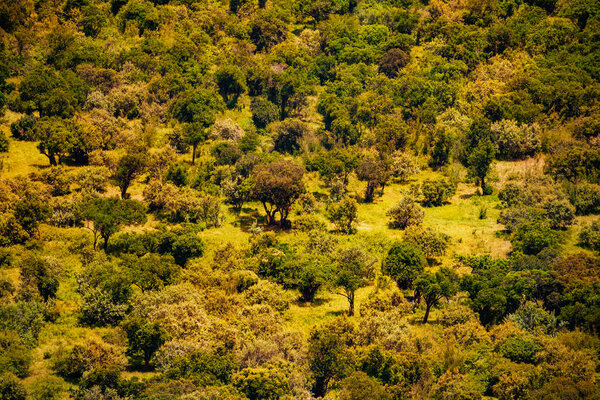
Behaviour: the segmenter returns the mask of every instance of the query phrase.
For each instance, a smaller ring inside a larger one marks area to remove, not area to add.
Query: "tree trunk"
[[[482,195],[484,195],[485,191],[485,176],[481,177],[480,176],[481,181],[481,185]]]
[[[193,148],[192,153],[192,165],[196,164],[195,163],[196,153],[197,148],[197,144],[195,144],[191,147]]]
[[[349,309],[348,314],[349,316],[353,316],[354,315],[355,303],[355,292],[349,292],[347,296],[349,303]]]
[[[103,249],[105,252],[105,253],[107,252],[109,236],[104,236],[103,238],[104,240],[103,245]]]
[[[50,154],[46,156],[48,156],[49,160],[51,166],[57,166],[57,163],[56,158],[54,154]]]
[[[428,320],[429,315],[432,303],[427,302],[426,305],[426,311],[423,320],[423,324],[426,324]]]
[[[120,188],[121,190],[121,197],[122,199],[126,199],[128,197],[127,193],[128,185],[123,184]]]
[[[375,187],[375,183],[371,181],[369,181],[368,183],[367,181],[367,186],[365,194],[365,202],[372,202],[373,200]]]

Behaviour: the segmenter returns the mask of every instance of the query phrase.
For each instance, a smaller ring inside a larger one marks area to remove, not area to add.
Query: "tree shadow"
[[[251,228],[255,222],[263,227],[264,223],[264,216],[259,213],[258,211],[250,209],[243,210],[249,213],[245,215],[239,215],[233,225],[238,227],[245,232],[249,232]]]
[[[339,311],[327,311],[326,314],[328,316],[332,316],[336,317],[349,314],[347,310],[341,310]]]
[[[304,302],[300,297],[295,300],[295,304],[299,307],[302,308],[306,308],[317,307],[322,305],[328,302],[330,300],[323,298],[316,298],[311,302]]]

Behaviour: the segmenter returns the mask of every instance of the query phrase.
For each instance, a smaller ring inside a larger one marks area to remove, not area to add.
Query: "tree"
[[[337,204],[331,204],[328,209],[327,216],[330,221],[335,224],[339,231],[349,234],[355,232],[358,215],[358,205],[355,199],[348,198],[344,198]]]
[[[22,385],[17,377],[9,373],[5,373],[0,376],[0,397],[4,400],[25,400],[27,397],[27,391],[23,385]]]
[[[471,173],[479,179],[482,194],[486,194],[487,190],[485,180],[496,153],[496,147],[488,138],[480,142],[472,151],[468,158],[468,165]]]
[[[382,273],[389,276],[395,280],[400,289],[409,289],[413,287],[413,284],[418,275],[422,273],[426,265],[426,259],[420,247],[414,244],[406,243],[400,243],[393,246],[389,251],[383,262],[382,269]]]
[[[266,164],[262,164],[255,167],[253,173],[254,187],[252,191],[252,197],[261,202],[267,215],[267,224],[272,225],[275,221],[275,216],[278,212],[281,215],[279,223],[281,227],[285,226],[290,211],[293,204],[305,190],[302,179],[304,174],[303,168],[294,162],[283,160],[278,160]]]
[[[437,305],[442,298],[448,298],[455,294],[458,289],[457,284],[458,276],[451,270],[447,268],[442,268],[435,273],[436,274],[430,273],[421,274],[414,282],[416,297],[421,298],[425,301],[426,307],[423,323],[427,323],[430,311],[433,306]]]
[[[71,71],[67,70],[59,73],[47,67],[32,70],[25,75],[19,86],[20,100],[20,106],[27,112],[39,111],[41,117],[46,117],[55,116],[65,118],[71,117],[83,104],[86,98],[87,92],[84,82]]]
[[[24,259],[23,265],[21,268],[21,280],[24,291],[30,287],[34,287],[46,303],[51,298],[55,298],[59,286],[59,282],[55,274],[51,269],[49,263],[45,260],[38,256],[31,256]]]
[[[250,38],[255,45],[257,51],[268,50],[275,45],[281,42],[285,39],[288,30],[286,22],[282,19],[280,14],[276,8],[272,10],[262,10],[256,13],[254,18],[250,23]],[[267,2],[264,0],[259,0],[260,2]]]
[[[390,400],[393,398],[390,394],[386,392],[385,387],[375,379],[368,376],[365,372],[359,371],[346,378],[341,383],[341,393],[340,400],[358,400],[369,399]]]
[[[350,247],[339,252],[334,275],[334,285],[339,288],[343,289],[342,295],[347,298],[349,305],[348,315],[354,315],[356,290],[367,285],[370,280],[374,278],[374,265],[377,260],[360,247]]]
[[[198,123],[185,123],[182,128],[182,138],[186,145],[188,145],[192,146],[192,165],[194,165],[197,152],[198,145],[207,139],[207,135],[206,128],[202,124]],[[186,146],[185,150],[187,153],[187,146]]]
[[[420,225],[424,219],[424,212],[421,207],[417,204],[411,196],[405,195],[400,199],[398,203],[387,211],[386,214],[391,220],[390,225],[394,228],[404,229],[409,226]]]
[[[221,95],[229,108],[233,108],[237,103],[239,96],[247,90],[246,79],[242,71],[238,66],[232,65],[228,65],[220,68],[215,72],[215,79]]]
[[[410,60],[410,56],[406,52],[398,48],[394,48],[387,51],[381,59],[379,65],[379,71],[384,74],[390,78],[394,78],[402,68],[403,69],[407,65]]]
[[[252,119],[254,123],[257,128],[262,129],[266,127],[270,123],[279,120],[279,110],[276,104],[263,97],[254,97],[251,102]]]
[[[275,129],[276,133],[273,150],[282,153],[287,153],[292,154],[300,150],[300,141],[308,132],[308,125],[296,118],[289,118],[278,124]]]
[[[48,158],[50,165],[55,166],[62,163],[67,155],[73,151],[77,144],[77,139],[73,125],[66,120],[55,117],[40,119],[35,125],[36,138],[39,139],[38,150]]]
[[[280,369],[274,368],[245,368],[233,376],[233,385],[246,395],[249,400],[275,400],[286,396],[290,391],[286,375]]]
[[[127,191],[133,180],[145,170],[147,158],[147,152],[135,151],[134,152],[123,155],[117,162],[115,170],[113,174],[113,179],[115,180],[121,191],[121,198],[126,200],[129,196]]]
[[[254,184],[254,180],[250,178],[245,179],[241,176],[226,180],[221,186],[224,194],[226,197],[228,202],[233,205],[236,211],[241,211],[244,205],[250,198]]]
[[[143,204],[134,200],[125,200],[111,197],[109,198],[96,198],[89,201],[83,208],[83,213],[84,217],[87,221],[87,228],[93,232],[94,238],[94,249],[96,249],[98,237],[100,237],[104,240],[103,249],[107,251],[109,238],[114,234],[119,231],[122,226],[142,224],[146,221],[146,210]]]
[[[383,195],[383,189],[387,183],[391,175],[391,172],[388,164],[385,160],[370,158],[365,158],[357,164],[356,173],[359,180],[368,182],[365,193],[365,202],[372,202],[374,197],[374,193],[377,186],[381,186]]]
[[[414,244],[420,247],[427,258],[432,258],[442,256],[446,253],[451,237],[441,232],[439,232],[431,228],[426,228],[419,226],[411,226],[405,230],[403,238],[405,242]]]
[[[135,364],[142,360],[144,368],[149,369],[151,359],[154,354],[169,338],[168,334],[159,324],[150,322],[139,318],[133,317],[124,321],[122,326],[127,335],[127,349],[126,354]]]
[[[317,398],[325,395],[332,379],[345,377],[351,368],[351,356],[348,346],[352,332],[352,328],[346,320],[339,321],[339,320],[312,330],[310,335],[308,349],[308,364],[314,379],[313,393]]]
[[[442,206],[448,199],[454,195],[457,187],[445,179],[434,180],[428,179],[423,182],[421,189],[424,198],[423,205],[428,207],[431,206]]]
[[[220,98],[211,91],[207,89],[199,89],[195,90],[189,90],[181,94],[174,102],[171,108],[172,114],[180,123],[189,124],[185,129],[187,140],[193,147],[193,157],[192,164],[195,160],[195,151],[199,143],[207,137],[206,129],[212,125],[216,119],[216,112],[223,110],[223,104]]]
[[[575,215],[575,207],[565,200],[555,200],[547,203],[544,207],[546,214],[550,221],[550,227],[553,229],[558,229],[565,230],[574,223]]]
[[[134,255],[125,255],[123,258],[123,264],[132,283],[140,288],[142,292],[150,290],[159,290],[164,286],[175,282],[180,271],[180,267],[174,263],[174,258],[169,255],[160,255],[153,253],[148,253],[141,257]]]

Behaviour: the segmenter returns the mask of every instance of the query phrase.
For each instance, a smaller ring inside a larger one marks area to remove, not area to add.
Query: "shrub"
[[[300,195],[297,201],[298,209],[298,214],[312,214],[316,209],[317,205],[317,201],[315,197],[312,193],[304,193]]]
[[[302,232],[319,231],[323,231],[327,230],[326,223],[320,218],[316,215],[302,215],[293,220],[293,228],[297,230]]]
[[[0,153],[5,153],[9,151],[9,143],[8,139],[4,133],[5,132],[0,132]]]
[[[127,304],[116,303],[113,298],[112,294],[98,287],[89,287],[81,290],[82,296],[79,308],[79,319],[80,323],[91,326],[98,326],[115,325],[119,323],[125,316],[129,307]]]
[[[567,186],[567,192],[569,200],[576,210],[576,215],[581,215],[596,214],[600,213],[600,185],[584,183],[573,185]]]
[[[13,374],[7,373],[2,374],[4,375],[0,375],[0,398],[4,400],[25,400],[27,396],[27,392],[25,388]]]
[[[270,306],[274,309],[281,312],[287,310],[290,305],[290,299],[283,290],[283,288],[277,284],[265,280],[261,280],[256,284],[248,288],[243,294],[250,304],[265,304]]]
[[[73,379],[79,379],[87,372],[107,368],[123,369],[127,365],[127,361],[122,350],[105,342],[93,339],[80,343],[76,344],[68,350],[60,352],[55,359],[53,369],[60,375],[66,378]]]
[[[382,269],[382,273],[391,277],[397,284],[400,289],[407,289],[412,288],[413,282],[420,273],[423,272],[426,262],[424,255],[420,247],[416,245],[407,243],[401,243],[392,247],[389,251],[383,262]]]
[[[266,127],[270,123],[278,120],[280,115],[277,105],[264,98],[260,97],[256,97],[252,99],[251,105],[252,119],[254,123],[257,128],[262,129]]]
[[[508,315],[508,320],[515,322],[519,327],[532,333],[540,331],[545,334],[553,334],[557,328],[557,319],[551,314],[546,311],[541,305],[534,302],[528,301],[523,304],[512,314]]]
[[[432,180],[429,179],[424,181],[421,187],[421,191],[424,198],[423,205],[426,206],[442,206],[449,198],[453,196],[456,190],[456,186],[444,179]]]
[[[23,378],[29,375],[29,369],[32,359],[29,351],[23,341],[15,331],[5,330],[0,332],[0,370],[12,373],[21,378]]]
[[[244,135],[244,130],[237,124],[232,120],[228,118],[228,119],[217,121],[213,126],[211,130],[210,138],[214,140],[226,140],[237,141],[241,139]]]
[[[391,227],[395,228],[404,229],[409,226],[420,225],[424,219],[424,212],[419,205],[415,202],[413,198],[409,196],[404,196],[398,203],[387,211],[386,215],[391,219],[390,223]]]
[[[583,227],[579,235],[579,243],[584,247],[600,252],[600,221],[595,221],[588,225]]]
[[[11,135],[16,139],[29,141],[33,141],[37,139],[35,131],[35,127],[37,120],[34,116],[26,115],[10,125]]]
[[[556,233],[551,230],[548,226],[535,222],[527,222],[520,225],[513,234],[512,242],[514,250],[519,250],[528,255],[535,255],[539,253],[545,248],[552,247],[558,244],[558,237]]]
[[[531,338],[511,337],[502,343],[499,349],[500,354],[514,362],[533,363],[536,353],[541,349],[535,339]]]
[[[405,242],[414,244],[418,246],[422,249],[424,255],[429,258],[438,257],[444,255],[450,242],[450,236],[435,230],[431,228],[427,228],[411,226],[406,229],[404,233],[404,240]]]
[[[245,368],[233,376],[233,384],[251,400],[277,400],[290,393],[290,389],[285,375],[280,369],[270,368]]]
[[[358,215],[358,205],[355,199],[348,198],[344,198],[337,204],[331,204],[328,209],[327,217],[337,228],[340,231],[349,234],[355,232]]]
[[[521,159],[526,157],[535,155],[539,151],[541,143],[540,137],[541,135],[541,127],[536,123],[530,125],[526,124],[518,125],[516,121],[510,120],[502,120],[491,124],[491,130],[495,137],[495,141],[498,146],[499,156],[505,159]]]
[[[546,209],[546,214],[550,222],[550,227],[553,229],[560,229],[564,230],[570,226],[574,223],[575,213],[575,207],[565,200],[556,200],[548,203],[544,206],[545,211]]]

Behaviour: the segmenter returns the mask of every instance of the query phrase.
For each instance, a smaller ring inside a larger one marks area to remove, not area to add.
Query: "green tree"
[[[285,374],[281,370],[273,368],[245,368],[233,376],[233,385],[246,395],[249,400],[277,400],[290,393],[290,389]]]
[[[278,160],[266,164],[262,164],[255,167],[253,173],[254,187],[252,192],[252,196],[263,204],[264,209],[267,215],[267,224],[272,225],[275,221],[275,216],[278,212],[280,216],[280,226],[285,227],[289,213],[293,204],[305,190],[303,179],[304,172],[303,168],[294,162],[283,160]]]
[[[327,214],[328,219],[334,224],[335,224],[339,231],[349,234],[355,232],[358,216],[358,205],[355,199],[348,198],[344,198],[337,204],[333,203],[328,207]]]
[[[300,141],[308,132],[308,125],[298,119],[293,118],[289,118],[278,124],[275,129],[276,135],[274,142],[274,146],[273,150],[282,153],[287,153],[292,154],[300,150]]]
[[[174,258],[169,255],[160,255],[152,253],[148,253],[141,257],[134,255],[127,255],[123,256],[123,264],[132,283],[140,288],[142,292],[150,290],[160,290],[163,286],[174,283],[179,275],[180,267],[174,263]]]
[[[348,300],[349,304],[348,316],[354,315],[356,290],[367,285],[374,277],[374,265],[377,260],[360,247],[351,247],[346,249],[342,249],[339,253],[336,262],[333,285],[343,290],[341,294]]]
[[[75,149],[78,141],[73,125],[69,121],[54,117],[41,119],[35,125],[36,138],[39,140],[38,146],[38,150],[48,158],[50,165],[55,166],[62,163],[67,155]]]
[[[215,123],[216,113],[223,109],[223,104],[220,98],[213,92],[207,89],[188,90],[181,94],[174,102],[171,109],[173,115],[180,123],[189,124],[185,129],[187,140],[193,147],[193,157],[192,164],[195,160],[196,149],[199,143],[206,138],[206,129]]]
[[[19,89],[21,106],[27,112],[39,111],[41,117],[56,116],[64,118],[70,118],[83,104],[87,95],[87,89],[84,82],[71,71],[64,71],[59,73],[49,68],[44,67],[32,70],[25,75],[19,85]]]
[[[437,305],[442,298],[448,298],[457,293],[458,287],[457,285],[458,277],[453,271],[447,268],[442,268],[435,273],[436,274],[430,273],[421,274],[414,282],[416,297],[421,298],[425,301],[426,309],[423,321],[424,325],[428,320],[430,311],[432,307]]]
[[[367,185],[364,198],[366,202],[372,202],[374,198],[375,190],[377,186],[381,186],[383,195],[383,189],[387,183],[391,175],[391,169],[387,162],[384,160],[372,158],[365,158],[357,164],[356,173],[359,180],[367,182]]]
[[[168,334],[159,324],[150,322],[139,318],[131,318],[124,321],[122,326],[127,335],[127,348],[126,355],[135,363],[143,362],[144,368],[149,369],[151,359],[154,354],[169,338]]]
[[[421,224],[424,219],[424,212],[421,207],[417,204],[411,196],[405,195],[400,199],[398,203],[389,209],[386,214],[390,219],[390,226],[394,228],[404,229],[410,226],[416,226]]]
[[[389,251],[383,262],[382,269],[382,273],[391,277],[397,284],[400,289],[408,289],[412,288],[415,280],[424,270],[426,263],[425,257],[420,247],[416,245],[408,243],[400,243],[393,246]]]
[[[486,194],[487,190],[485,180],[488,174],[496,153],[496,147],[490,140],[486,139],[480,142],[472,151],[468,158],[468,164],[471,174],[478,178],[482,192],[482,194]]]
[[[138,151],[134,151],[121,156],[117,162],[115,170],[112,177],[119,187],[122,199],[126,199],[129,197],[127,190],[136,177],[142,173],[146,169],[147,154],[146,152]]]
[[[84,207],[83,213],[84,217],[87,221],[87,228],[93,232],[94,238],[94,250],[97,246],[97,241],[100,236],[104,240],[103,249],[107,251],[109,238],[114,234],[119,231],[122,226],[142,224],[146,221],[146,210],[143,204],[134,200],[125,200],[112,197],[107,198],[96,198],[89,201]]]
[[[344,378],[352,367],[352,360],[348,345],[351,342],[352,328],[346,320],[339,320],[315,329],[311,332],[308,344],[308,364],[314,379],[313,393],[317,398],[325,395],[329,387],[331,380],[337,378]]]
[[[247,89],[245,75],[239,67],[234,65],[227,65],[219,68],[215,73],[215,79],[221,95],[229,108],[233,108],[237,103],[239,98]]]
[[[254,97],[251,102],[252,119],[254,123],[257,128],[262,129],[266,127],[270,123],[279,120],[279,110],[276,104],[263,97]]]

